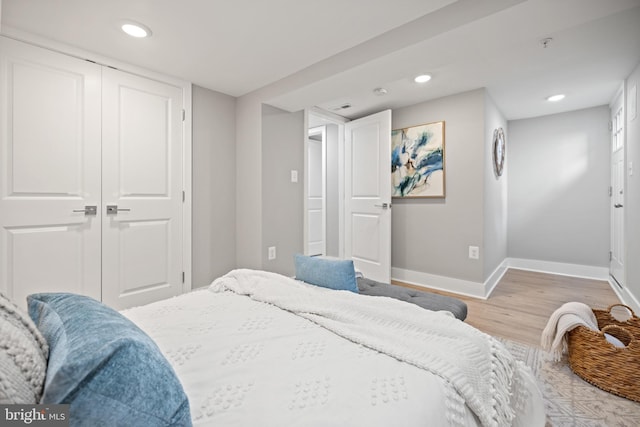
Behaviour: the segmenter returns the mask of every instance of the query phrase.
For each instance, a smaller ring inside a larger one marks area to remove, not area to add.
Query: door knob
[[[85,209],[74,209],[73,212],[81,212],[85,214],[86,215],[97,215],[97,206],[93,205],[88,205],[83,208]]]
[[[383,203],[380,205],[373,205],[376,207],[382,207],[380,208],[386,209],[391,207],[391,203]]]
[[[614,208],[620,208],[624,206],[621,204],[614,204]]]
[[[118,208],[118,206],[116,205],[107,205],[106,208],[106,212],[109,216],[110,215],[116,214],[121,211],[130,211],[130,209],[126,208]]]

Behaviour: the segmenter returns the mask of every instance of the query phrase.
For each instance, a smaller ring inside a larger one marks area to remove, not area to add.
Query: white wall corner
[[[185,81],[182,86],[183,96],[183,109],[184,113],[183,124],[183,185],[183,203],[182,207],[183,211],[183,253],[182,266],[184,273],[183,288],[183,292],[189,292],[192,288],[193,266],[192,244],[193,234],[192,212],[193,202],[193,135],[192,131],[193,115],[192,107],[193,103],[192,84]]]
[[[488,299],[508,269],[507,262],[506,258],[492,273],[487,279],[484,283],[484,299]]]

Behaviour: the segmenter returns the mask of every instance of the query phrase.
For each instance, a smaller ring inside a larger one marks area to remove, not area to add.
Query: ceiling
[[[17,38],[29,38],[33,35],[193,82],[198,85],[234,96],[260,96],[265,102],[292,111],[314,105],[352,119],[384,108],[395,108],[483,87],[487,90],[507,119],[518,119],[607,104],[640,60],[640,0],[268,0],[1,0],[1,33]],[[118,24],[127,18],[149,26],[154,34],[148,39],[133,39],[121,32]],[[432,74],[432,81],[418,86],[411,79],[422,71]],[[544,99],[554,93],[566,93],[566,100],[551,104]],[[372,91],[379,86],[388,90],[385,96],[377,96]],[[545,49],[540,41],[552,37]],[[335,110],[346,103],[351,108]]]

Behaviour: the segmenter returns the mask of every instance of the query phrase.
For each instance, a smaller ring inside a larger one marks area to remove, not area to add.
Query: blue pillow
[[[88,297],[64,293],[43,293],[27,296],[29,314],[48,342],[50,350],[43,395],[41,404],[70,404],[70,426],[192,426],[188,399],[175,373],[152,339],[129,320],[114,310]]]
[[[312,257],[296,254],[294,259],[296,275],[296,279],[315,285],[336,290],[346,290],[358,293],[354,264],[352,260],[336,260],[317,257]]]

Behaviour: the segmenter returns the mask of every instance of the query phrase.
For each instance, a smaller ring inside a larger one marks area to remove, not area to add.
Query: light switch
[[[291,170],[291,182],[293,183],[297,183],[298,181],[298,171],[296,170]]]

